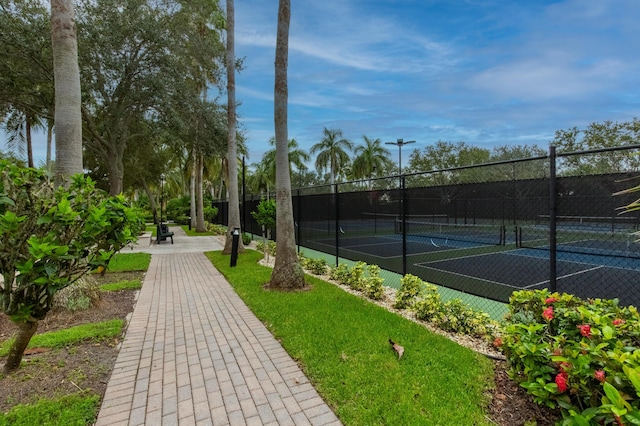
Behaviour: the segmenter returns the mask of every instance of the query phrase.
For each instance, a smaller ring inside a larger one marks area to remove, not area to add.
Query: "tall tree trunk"
[[[14,342],[9,351],[6,362],[3,369],[5,374],[9,373],[18,369],[22,360],[24,352],[37,329],[38,323],[37,321],[21,321],[16,323],[19,329]]]
[[[231,254],[234,228],[240,229],[241,225],[240,218],[239,198],[236,129],[237,125],[236,112],[235,85],[235,58],[234,35],[234,0],[226,0],[227,16],[227,31],[226,58],[227,80],[228,106],[227,110],[228,128],[228,148],[227,153],[228,175],[229,208],[228,213],[228,230],[226,236],[223,254]],[[240,239],[238,248],[241,252],[243,247]]]
[[[190,222],[192,229],[197,229],[197,220],[196,197],[196,170],[198,166],[196,161],[197,156],[195,148],[193,148],[192,153],[192,165],[190,177]]]
[[[109,189],[109,194],[113,196],[120,194],[123,190],[123,171],[124,167],[122,162],[122,158],[114,149],[109,149],[107,154],[108,158]]]
[[[304,274],[298,260],[295,244],[295,232],[293,214],[289,165],[287,109],[288,97],[287,67],[288,61],[288,42],[290,18],[290,0],[280,0],[279,5],[275,63],[274,115],[276,148],[276,260],[269,284],[270,288],[289,290],[305,288]]]
[[[51,171],[51,156],[52,150],[53,128],[53,121],[49,119],[47,119],[47,137],[46,160],[46,166],[47,170]]]
[[[196,232],[206,232],[207,230],[205,225],[203,209],[204,209],[203,194],[203,178],[204,158],[202,154],[198,154],[196,163],[197,167],[196,183],[197,213],[196,228]]]
[[[33,157],[32,137],[31,132],[32,120],[30,114],[26,114],[26,135],[27,151],[28,167],[35,168]]]
[[[141,184],[142,184],[144,190],[149,200],[150,208],[152,212],[154,225],[158,223],[158,211],[155,196],[152,192],[146,180],[144,179],[143,179]]]
[[[82,146],[81,94],[77,47],[76,25],[75,20],[74,5],[72,0],[51,0],[51,27],[55,91],[56,160],[55,178],[58,184],[65,184],[72,175],[83,173]]]

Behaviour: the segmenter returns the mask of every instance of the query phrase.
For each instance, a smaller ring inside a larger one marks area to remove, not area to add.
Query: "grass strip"
[[[129,281],[124,281],[116,283],[106,284],[100,286],[100,290],[104,292],[114,291],[127,290],[136,290],[142,288],[142,282],[139,280],[131,280]]]
[[[49,348],[63,347],[69,345],[74,344],[87,339],[99,339],[115,337],[121,333],[124,325],[124,320],[117,319],[96,323],[83,324],[65,329],[34,335],[29,344],[28,348],[40,347]],[[6,356],[14,340],[13,338],[3,342],[0,346],[0,356]]]
[[[146,271],[149,266],[151,258],[151,254],[145,253],[116,253],[108,265],[108,272],[121,272],[142,271]]]
[[[209,231],[201,232],[197,232],[195,228],[189,229],[189,225],[181,225],[182,228],[188,236],[213,236],[218,235],[218,233]]]
[[[14,406],[8,413],[0,413],[0,426],[31,426],[35,425],[44,426],[57,426],[61,425],[70,426],[85,426],[94,422],[100,407],[100,397],[94,394],[78,393],[50,400],[41,400],[34,404]]]
[[[378,424],[419,425],[432,424],[453,425],[462,424],[487,425],[486,408],[489,401],[487,391],[493,384],[492,363],[482,356],[370,302],[343,291],[335,285],[310,277],[308,281],[313,287],[311,291],[285,293],[265,290],[261,286],[269,280],[271,269],[256,265],[262,254],[248,250],[240,256],[236,267],[229,268],[229,257],[217,252],[206,253],[214,265],[228,280],[243,300],[301,366],[307,376],[345,425],[374,425]],[[404,356],[399,361],[387,339],[392,339],[405,348]]]

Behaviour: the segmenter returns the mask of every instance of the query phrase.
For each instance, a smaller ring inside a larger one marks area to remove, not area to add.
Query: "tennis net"
[[[474,243],[484,245],[503,245],[505,240],[505,227],[501,225],[485,224],[465,224],[449,223],[431,222],[411,220],[396,220],[395,231],[398,234],[402,234],[406,229],[406,235],[417,236],[448,241],[447,240]]]
[[[557,227],[556,232],[556,251],[561,252],[602,256],[623,257],[640,258],[640,243],[636,241],[636,236],[632,235],[630,230],[615,232],[603,229],[581,229],[569,227]],[[550,250],[550,228],[545,225],[518,226],[517,243],[518,247],[546,250]]]

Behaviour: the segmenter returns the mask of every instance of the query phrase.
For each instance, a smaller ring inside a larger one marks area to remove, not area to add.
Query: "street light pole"
[[[385,144],[394,145],[398,146],[399,152],[399,176],[402,176],[402,165],[401,160],[402,162],[402,156],[401,154],[402,150],[402,146],[413,143],[415,143],[415,141],[405,141],[402,139],[397,139],[397,141],[395,142],[385,142]]]
[[[394,145],[398,146],[399,152],[399,177],[400,181],[399,192],[399,215],[402,234],[402,274],[403,276],[407,274],[407,246],[406,221],[407,205],[405,201],[405,180],[402,174],[402,158],[401,154],[402,150],[402,146],[412,143],[416,141],[406,141],[398,138],[396,142],[385,142],[385,144]]]

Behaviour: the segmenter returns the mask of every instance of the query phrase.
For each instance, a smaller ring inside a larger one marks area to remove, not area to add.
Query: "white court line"
[[[576,272],[562,276],[556,278],[556,280],[560,280],[561,279],[579,275],[583,273],[588,272],[595,270],[600,269],[605,267],[605,265],[600,265],[595,267]],[[551,282],[549,281],[551,280],[547,280],[540,282],[522,288],[526,289],[540,285]]]

